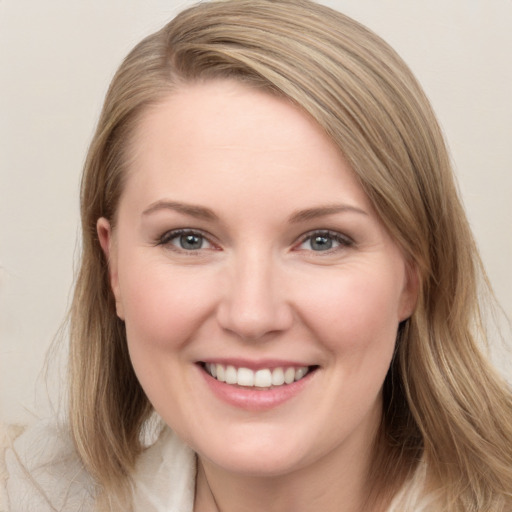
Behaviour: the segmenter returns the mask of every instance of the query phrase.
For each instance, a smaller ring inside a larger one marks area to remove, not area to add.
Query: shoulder
[[[94,507],[94,482],[83,466],[74,448],[69,432],[65,427],[51,423],[42,423],[30,428],[16,439],[6,451],[5,462],[7,477],[6,489],[10,512],[51,512],[64,510],[68,512],[91,512]]]
[[[5,453],[8,447],[10,447],[12,443],[24,430],[22,426],[16,425],[8,425],[0,422],[0,512],[6,512],[8,509],[7,499],[5,486],[7,478],[7,472],[5,462]]]
[[[425,461],[420,461],[416,470],[411,478],[407,481],[399,492],[395,497],[390,507],[386,512],[437,512],[445,508],[439,504],[439,497],[438,493],[433,491],[427,492],[427,465]]]
[[[192,512],[195,491],[196,457],[193,451],[174,434],[169,428],[165,427],[160,434],[157,440],[142,453],[138,459],[134,476],[134,510],[148,512]]]
[[[52,423],[41,423],[25,431],[7,448],[5,456],[6,486],[8,506],[0,501],[0,512],[56,512],[92,512],[94,508],[95,483],[83,466],[76,452],[68,430],[63,426]],[[160,434],[138,458],[133,478],[134,488],[134,510],[148,512],[192,512],[195,486],[196,460],[194,452],[185,444],[168,428],[164,428]]]

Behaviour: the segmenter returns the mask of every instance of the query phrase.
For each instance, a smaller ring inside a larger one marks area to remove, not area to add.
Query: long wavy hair
[[[115,226],[116,212],[130,158],[133,131],[142,113],[178,88],[199,80],[228,77],[292,101],[325,130],[347,159],[387,229],[417,269],[421,287],[414,315],[400,325],[394,358],[385,381],[382,425],[375,441],[371,475],[373,501],[388,502],[423,463],[426,469],[421,493],[436,496],[434,510],[499,512],[512,509],[512,396],[509,388],[487,361],[481,306],[489,286],[458,194],[443,137],[428,100],[407,66],[385,42],[360,24],[338,12],[306,0],[231,0],[202,3],[184,11],[162,29],[139,43],[125,59],[111,83],[85,165],[81,190],[82,254],[71,313],[70,388],[70,424],[76,447],[85,465],[99,485],[105,510],[129,509],[130,476],[142,447],[141,436],[152,409],[133,371],[127,349],[124,323],[117,317],[105,259],[96,234],[96,221],[104,216]]]

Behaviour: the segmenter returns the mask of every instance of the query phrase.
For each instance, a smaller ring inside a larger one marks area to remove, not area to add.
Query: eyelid
[[[334,230],[326,229],[315,229],[303,234],[293,248],[300,251],[300,247],[303,243],[315,236],[327,236],[340,243],[341,247],[337,247],[332,249],[328,249],[324,251],[309,251],[312,252],[323,253],[327,254],[343,248],[350,247],[354,245],[354,240],[349,236]]]
[[[214,237],[209,233],[197,228],[178,228],[166,231],[155,240],[154,246],[166,246],[175,251],[189,254],[207,250],[220,250],[219,244],[214,241]],[[303,243],[315,236],[328,236],[340,244],[340,246],[322,251],[309,251],[313,252],[328,254],[354,245],[354,240],[349,236],[334,230],[326,229],[315,229],[301,235],[298,240],[293,246],[293,250],[301,250],[300,247]],[[189,235],[187,234],[198,235],[205,239],[211,247],[200,249],[194,251],[190,250],[182,249],[170,243],[173,240],[182,235]]]
[[[155,244],[157,246],[164,246],[177,252],[182,252],[187,254],[196,253],[206,250],[219,250],[219,246],[212,239],[212,235],[200,229],[194,228],[179,228],[166,231],[156,239]],[[200,249],[193,251],[180,248],[171,244],[171,241],[182,235],[198,235],[208,242],[211,247]]]

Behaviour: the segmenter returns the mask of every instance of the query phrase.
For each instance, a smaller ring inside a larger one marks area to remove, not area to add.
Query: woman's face
[[[157,412],[208,463],[228,471],[257,475],[281,475],[327,460],[356,459],[368,449],[381,417],[381,388],[392,357],[399,322],[411,315],[417,288],[401,252],[385,230],[349,166],[322,130],[291,103],[232,81],[221,80],[186,86],[146,113],[136,130],[133,152],[114,232],[104,218],[98,222],[99,239],[110,260],[110,275],[119,315],[125,322],[130,355],[137,377]]]

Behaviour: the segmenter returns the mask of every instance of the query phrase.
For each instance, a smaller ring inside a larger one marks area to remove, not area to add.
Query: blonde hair
[[[102,488],[105,502],[129,493],[130,476],[141,447],[141,434],[152,409],[133,372],[126,345],[124,324],[117,318],[105,260],[96,235],[97,218],[105,217],[114,223],[130,151],[131,135],[141,114],[171,93],[193,81],[228,77],[288,99],[317,121],[345,155],[388,230],[417,269],[421,292],[414,315],[400,325],[395,356],[384,384],[384,413],[372,464],[373,500],[388,501],[414,472],[421,458],[426,465],[425,492],[437,493],[436,510],[504,512],[512,507],[512,394],[488,363],[483,351],[485,339],[478,294],[488,286],[468,223],[459,199],[442,134],[425,95],[406,65],[385,42],[355,21],[331,9],[305,0],[230,0],[199,4],[181,13],[163,29],[139,43],[126,58],[112,81],[85,165],[81,197],[83,242],[81,265],[72,306],[70,369],[71,380],[70,421],[75,443],[84,464]]]

